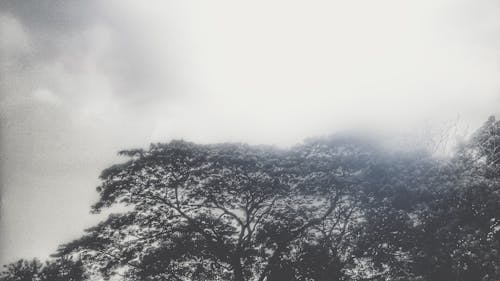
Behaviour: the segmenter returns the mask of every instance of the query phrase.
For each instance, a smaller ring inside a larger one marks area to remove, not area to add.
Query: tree
[[[500,239],[498,223],[500,219],[500,175],[499,171],[500,145],[500,123],[492,116],[473,136],[470,141],[461,147],[453,158],[448,161],[446,169],[441,169],[439,173],[441,178],[438,182],[441,188],[435,189],[437,195],[428,203],[430,207],[425,214],[425,219],[419,230],[418,244],[414,252],[416,268],[426,280],[448,280],[452,281],[499,280],[500,276]]]
[[[21,259],[16,262],[6,265],[4,270],[0,276],[0,280],[5,281],[34,281],[38,278],[40,273],[43,266],[39,260],[35,259],[30,261]]]
[[[329,280],[342,280],[342,260],[347,258],[349,231],[360,211],[354,186],[356,175],[362,164],[357,146],[346,142],[326,146],[320,142],[312,142],[289,151],[284,151],[272,148],[230,144],[216,145],[198,145],[182,141],[173,141],[168,144],[152,145],[149,150],[129,150],[120,153],[131,158],[127,163],[113,166],[100,175],[103,182],[99,188],[100,199],[93,207],[94,212],[123,203],[129,211],[113,215],[97,226],[88,230],[85,237],[59,248],[59,255],[80,252],[88,259],[98,263],[104,277],[126,269],[126,278],[133,280],[278,280],[284,276],[293,280],[324,280],[301,270],[295,264],[314,253],[321,253],[323,260],[316,265],[337,272]],[[321,251],[317,248],[320,243],[329,246]]]
[[[151,145],[148,150],[129,150],[120,152],[129,160],[102,171],[99,198],[91,209],[95,212],[118,209],[122,211],[110,215],[106,220],[87,230],[81,238],[60,246],[53,260],[44,265],[37,261],[22,260],[7,266],[0,281],[68,281],[85,280],[92,276],[132,281],[181,280],[294,281],[383,281],[492,281],[500,279],[500,122],[491,117],[452,157],[439,159],[428,153],[389,150],[370,139],[355,137],[336,137],[311,140],[290,149],[282,150],[276,148],[238,144],[201,145],[182,141]]]
[[[62,258],[51,261],[47,261],[44,265],[38,259],[28,260],[22,259],[10,264],[6,265],[4,270],[0,276],[0,281],[82,281],[87,280],[88,277],[81,261],[77,260],[76,261],[68,258]]]
[[[449,196],[443,200],[441,205],[448,222],[448,232],[456,233],[452,249],[454,262],[452,266],[458,280],[500,280],[500,274],[500,131],[500,123],[492,116],[480,129],[475,132],[470,142],[463,146],[452,161],[454,169],[454,174],[459,176],[454,186],[448,189]]]
[[[437,187],[443,182],[439,180],[443,166],[428,154],[416,153],[396,154],[387,152],[373,158],[366,170],[361,188],[364,193],[362,206],[365,222],[359,230],[359,237],[355,248],[356,255],[372,263],[372,273],[364,269],[366,274],[377,280],[418,280],[418,273],[414,271],[415,261],[414,251],[420,249],[419,240],[419,229],[427,217],[426,215],[430,202],[435,199]]]
[[[464,144],[452,158],[439,161],[424,155],[419,157],[415,155],[405,158],[393,158],[387,156],[377,159],[369,170],[364,181],[368,185],[366,198],[370,201],[362,203],[367,222],[361,230],[363,237],[358,240],[357,252],[364,257],[369,257],[378,267],[380,280],[408,280],[449,281],[500,280],[500,226],[500,177],[498,161],[500,154],[500,123],[491,117],[474,135],[468,143]]]

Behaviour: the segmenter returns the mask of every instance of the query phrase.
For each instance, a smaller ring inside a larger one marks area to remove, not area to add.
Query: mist
[[[202,143],[239,142],[289,147],[309,137],[329,135],[346,131],[364,131],[389,137],[416,136],[429,139],[453,126],[454,139],[465,138],[491,115],[500,114],[500,3],[494,0],[372,1],[258,1],[246,4],[229,1],[194,2],[152,1],[147,4],[128,1],[4,1],[0,3],[0,39],[1,183],[0,264],[22,257],[46,257],[53,252],[59,243],[73,238],[102,217],[89,214],[89,207],[97,198],[95,191],[100,171],[121,159],[115,153],[125,148],[146,147],[151,143],[182,139]]]

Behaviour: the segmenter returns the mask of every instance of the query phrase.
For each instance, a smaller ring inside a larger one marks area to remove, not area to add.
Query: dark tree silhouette
[[[5,281],[31,281],[36,280],[41,272],[43,265],[39,260],[35,259],[29,261],[27,260],[19,260],[11,264],[5,266],[5,270],[1,274],[0,280]]]
[[[242,145],[197,145],[181,141],[174,141],[168,144],[154,145],[147,151],[137,150],[123,151],[131,160],[126,163],[109,168],[102,173],[103,184],[99,187],[100,199],[93,207],[94,212],[118,204],[124,204],[130,208],[128,212],[111,216],[108,220],[87,231],[87,235],[60,248],[59,255],[81,252],[89,260],[98,261],[102,273],[106,276],[127,268],[126,277],[134,280],[181,280],[187,277],[192,280],[282,280],[283,276],[310,280],[317,272],[307,277],[307,271],[298,271],[296,264],[317,252],[319,261],[313,265],[335,271],[330,280],[341,280],[342,259],[346,259],[349,229],[355,226],[355,219],[360,213],[357,195],[353,190],[357,174],[362,167],[362,154],[357,146],[346,142],[335,144],[313,143],[288,151]],[[322,251],[318,251],[318,243],[329,246]]]
[[[473,281],[478,280],[500,280],[500,164],[500,123],[492,117],[473,136],[470,141],[462,146],[452,158],[440,160],[423,155],[413,155],[409,157],[384,157],[375,161],[368,171],[364,180],[367,202],[362,203],[367,222],[361,230],[363,236],[358,240],[357,253],[372,260],[378,266],[379,280]]]
[[[82,281],[87,280],[88,276],[81,261],[65,258],[61,258],[51,261],[49,261],[43,264],[37,259],[29,260],[20,260],[14,263],[7,265],[5,270],[0,276],[0,280],[5,281]]]
[[[99,201],[91,208],[94,212],[117,207],[121,210],[90,229],[79,239],[60,246],[52,261],[44,265],[37,261],[22,260],[7,266],[1,276],[0,281],[77,281],[92,277],[135,281],[192,280],[287,281],[394,280],[403,281],[500,281],[500,123],[492,117],[449,158],[437,158],[428,153],[387,150],[370,139],[361,137],[337,137],[312,140],[287,150],[238,144],[200,145],[183,141],[152,145],[148,150],[129,150],[120,152],[129,160],[102,171],[99,189]]]

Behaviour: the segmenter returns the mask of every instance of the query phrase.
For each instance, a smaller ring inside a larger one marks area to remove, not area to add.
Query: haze
[[[393,135],[424,131],[458,119],[459,135],[467,135],[467,128],[476,128],[490,115],[500,113],[500,2],[495,0],[356,1],[258,1],[247,2],[225,1],[122,1],[0,1],[1,184],[0,265],[19,258],[46,257],[61,243],[77,237],[101,217],[89,214],[89,207],[96,199],[97,177],[102,169],[121,160],[115,154],[121,149],[147,146],[152,142],[164,142],[177,138],[203,143],[224,142],[241,142],[290,146],[310,136],[327,135],[346,130],[363,129]]]

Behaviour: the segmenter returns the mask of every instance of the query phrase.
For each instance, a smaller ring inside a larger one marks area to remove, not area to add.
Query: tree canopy
[[[247,281],[408,280],[451,281],[500,280],[500,123],[492,117],[450,158],[437,158],[427,153],[388,150],[370,139],[359,137],[334,137],[311,140],[288,149],[240,144],[202,145],[179,140],[164,144],[152,144],[148,150],[138,149],[119,152],[129,160],[104,170],[100,176],[99,199],[92,207],[93,213],[119,206],[126,210],[110,215],[106,220],[87,230],[81,238],[60,246],[53,262],[43,266],[37,261],[20,261],[7,266],[0,281],[49,280],[84,280],[89,277],[124,280],[224,280]],[[41,271],[56,274],[48,279],[32,276],[49,276]]]

